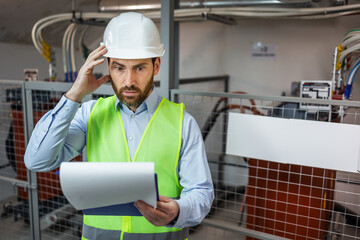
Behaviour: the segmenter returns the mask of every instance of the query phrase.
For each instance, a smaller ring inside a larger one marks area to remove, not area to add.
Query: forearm
[[[81,135],[81,131],[77,131],[76,128],[71,128],[70,126],[73,119],[80,104],[68,100],[63,97],[54,109],[44,115],[37,124],[32,134],[26,150],[24,160],[28,169],[35,171],[49,171],[59,166],[62,161],[68,161],[78,155],[85,143],[85,137]]]

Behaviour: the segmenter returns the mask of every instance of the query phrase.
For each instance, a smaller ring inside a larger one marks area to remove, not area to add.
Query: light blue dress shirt
[[[32,134],[25,153],[25,164],[28,169],[35,171],[48,171],[57,168],[64,161],[69,161],[80,154],[86,145],[86,138],[90,113],[96,101],[97,100],[93,100],[83,103],[80,108],[80,104],[72,101],[63,96],[53,110],[46,113],[38,122]],[[167,226],[182,228],[199,224],[208,213],[211,207],[214,196],[213,186],[201,132],[194,118],[184,110],[182,139],[178,171],[179,181],[183,189],[179,200],[176,200],[180,208],[180,212],[176,223]],[[116,99],[115,108],[119,106],[127,138],[130,154],[132,159],[145,129],[159,104],[162,98],[156,92],[155,87],[149,96],[138,108],[135,113]]]

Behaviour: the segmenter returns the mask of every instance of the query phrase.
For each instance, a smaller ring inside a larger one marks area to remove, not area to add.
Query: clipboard
[[[81,210],[85,215],[94,215],[121,216],[142,216],[142,215],[138,209],[134,206],[134,202],[130,202],[132,203],[118,204],[110,206],[101,207]],[[157,174],[155,174],[156,189],[157,201],[159,201],[158,187],[157,182]]]
[[[68,200],[77,210],[81,210],[86,215],[102,215],[125,216],[141,216],[141,214],[134,205],[134,201],[141,200],[156,208],[156,203],[159,199],[157,176],[155,173],[155,167],[153,162],[63,162],[60,167],[60,179],[61,187],[65,196]]]

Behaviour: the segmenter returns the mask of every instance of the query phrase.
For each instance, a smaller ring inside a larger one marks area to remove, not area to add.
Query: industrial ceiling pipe
[[[180,9],[199,8],[214,7],[244,7],[248,6],[271,7],[323,7],[345,5],[347,0],[243,0],[233,1],[225,0],[221,1],[217,0],[207,0],[199,1],[179,0]],[[98,5],[99,11],[138,11],[153,10],[157,10],[161,9],[161,4],[160,0],[142,0],[136,1],[136,5],[133,0],[100,0]]]

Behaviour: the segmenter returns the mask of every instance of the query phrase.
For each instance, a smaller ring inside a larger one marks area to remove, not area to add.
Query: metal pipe
[[[23,187],[25,189],[36,189],[36,187],[37,186],[31,185],[26,181],[21,180],[13,178],[2,176],[0,176],[0,180],[1,180],[12,183],[13,186],[16,187]]]
[[[323,105],[329,105],[340,106],[342,109],[344,106],[351,107],[360,107],[360,102],[358,101],[331,100],[327,99],[315,99],[305,98],[293,97],[271,96],[262,96],[258,95],[240,94],[231,93],[209,92],[203,92],[183,90],[176,89],[172,89],[171,92],[174,95],[178,94],[183,95],[189,95],[217,97],[231,98],[240,99],[250,99],[267,101],[282,102],[303,103],[307,103]],[[342,110],[344,115],[344,110]]]
[[[180,9],[196,8],[217,7],[237,7],[254,6],[283,7],[304,7],[327,6],[344,5],[346,0],[324,0],[320,1],[308,0],[245,0],[231,1],[223,0],[225,1],[213,0],[200,0],[198,1],[180,0],[179,5]],[[121,4],[117,1],[100,0],[98,4],[98,9],[103,12],[108,11],[136,11],[157,10],[161,10],[161,5],[160,0],[153,0],[151,1],[147,0],[141,1],[136,1],[135,5],[133,1],[129,0],[124,2],[123,0]]]

